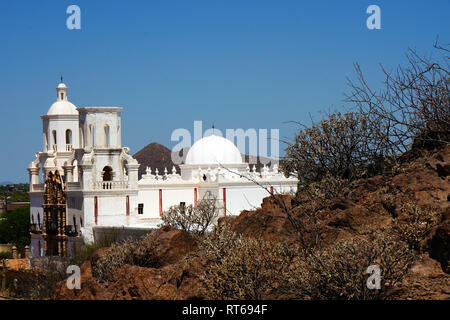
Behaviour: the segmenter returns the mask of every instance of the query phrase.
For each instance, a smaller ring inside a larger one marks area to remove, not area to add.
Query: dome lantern
[[[65,100],[66,101],[68,100],[67,95],[68,88],[67,87],[63,82],[63,78],[61,75],[61,81],[59,85],[58,85],[56,89],[57,91],[57,101],[61,101]]]
[[[68,87],[62,82],[62,78],[61,76],[61,81],[57,87],[56,86],[57,96],[57,100],[50,108],[47,114],[48,115],[50,116],[55,115],[78,115],[78,112],[76,106],[71,103],[68,99]]]

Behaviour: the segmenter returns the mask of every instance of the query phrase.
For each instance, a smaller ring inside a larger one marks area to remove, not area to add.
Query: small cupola
[[[71,103],[68,99],[68,88],[62,81],[62,76],[61,81],[56,88],[57,94],[57,100],[52,105],[47,113],[48,116],[61,115],[79,115],[76,106]]]
[[[68,100],[67,93],[68,89],[66,85],[62,82],[57,86],[56,91],[57,89],[57,101],[66,101]]]

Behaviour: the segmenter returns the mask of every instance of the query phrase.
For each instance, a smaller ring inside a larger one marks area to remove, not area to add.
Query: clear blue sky
[[[380,81],[379,62],[391,68],[404,61],[404,53],[410,46],[424,53],[429,53],[437,34],[444,43],[450,42],[450,4],[448,0],[424,1],[251,1],[247,0],[111,1],[90,0],[26,1],[0,1],[0,107],[1,111],[0,134],[0,181],[27,182],[26,166],[34,159],[34,153],[42,150],[42,124],[40,119],[56,98],[55,88],[62,73],[69,88],[69,99],[79,107],[90,105],[123,105],[123,144],[130,147],[133,153],[151,142],[158,142],[172,148],[177,143],[169,141],[172,131],[177,128],[193,129],[193,120],[202,120],[205,128],[214,123],[216,128],[279,128],[281,137],[293,137],[296,127],[285,122],[289,120],[308,121],[310,112],[314,117],[321,110],[340,107],[346,87],[346,76],[353,76],[353,62],[359,62],[373,84]],[[381,30],[367,30],[365,9],[373,3],[381,7]],[[67,30],[66,25],[66,7],[76,3],[81,9],[81,30]]]

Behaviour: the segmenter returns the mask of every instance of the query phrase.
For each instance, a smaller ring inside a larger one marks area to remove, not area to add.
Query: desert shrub
[[[310,255],[295,269],[290,277],[291,284],[298,292],[302,299],[336,299],[351,300],[374,299],[386,299],[392,296],[394,286],[400,283],[407,271],[412,261],[413,257],[406,243],[387,235],[383,235],[369,240],[356,238],[340,241],[321,251]],[[368,289],[367,280],[370,275],[365,272],[370,265],[378,265],[381,270],[381,289]]]
[[[374,90],[368,85],[358,64],[355,67],[358,79],[356,83],[349,80],[350,93],[346,94],[347,109],[353,111],[344,114],[338,113],[326,115],[322,121],[318,122],[313,121],[309,127],[302,125],[293,142],[286,149],[286,154],[280,163],[283,171],[287,174],[296,174],[303,185],[313,181],[320,181],[325,174],[350,180],[381,173],[395,174],[402,154],[410,150],[419,148],[432,149],[450,145],[450,119],[449,76],[448,49],[435,45],[443,55],[435,59],[420,56],[411,49],[407,55],[408,63],[406,67],[400,66],[391,73],[382,67],[384,75],[384,89],[378,91]]]
[[[92,264],[92,275],[102,281],[106,282],[112,279],[114,270],[120,268],[126,264],[144,267],[159,267],[159,262],[155,252],[155,244],[147,238],[140,240],[127,240],[120,243],[113,243],[108,250],[98,258],[99,259]]]
[[[295,246],[279,242],[265,241],[261,239],[246,238],[231,231],[227,224],[222,224],[204,239],[203,248],[209,263],[207,268],[201,279],[204,285],[207,297],[211,299],[246,299],[257,300],[269,297],[283,288],[287,280],[286,273],[293,259],[299,254]]]
[[[200,235],[203,235],[213,222],[218,215],[217,199],[214,197],[206,197],[199,201],[196,208],[191,205],[187,206],[183,203],[171,207],[162,214],[163,225],[166,225],[192,233]]]
[[[365,117],[357,113],[350,112],[343,115],[339,113],[329,115],[323,120],[317,123],[313,122],[310,127],[300,130],[295,137],[294,143],[290,144],[287,148],[285,157],[281,160],[281,168],[287,174],[297,174],[300,181],[304,184],[314,181],[320,181],[325,175],[329,174],[335,177],[352,180],[360,177],[371,163],[375,161],[375,156],[372,149],[369,131],[371,130]]]
[[[400,206],[400,214],[394,221],[394,228],[399,234],[401,239],[407,243],[411,249],[416,250],[420,249],[419,247],[420,243],[429,235],[432,230],[440,221],[440,216],[437,211],[430,207],[421,207],[412,202],[406,202]]]
[[[363,74],[359,65],[355,65],[357,76],[356,83],[349,80],[350,92],[346,96],[346,101],[352,105],[367,119],[367,123],[372,127],[372,140],[378,143],[379,152],[384,156],[395,156],[407,151],[413,146],[430,149],[450,144],[450,115],[448,47],[441,47],[435,44],[438,54],[430,57],[419,55],[415,50],[410,50],[407,54],[407,65],[398,67],[391,72],[382,67],[384,75],[384,88],[377,91],[370,87]]]
[[[301,189],[301,192],[305,193],[310,200],[314,201],[325,201],[342,195],[342,191],[352,183],[347,180],[340,177],[336,177],[328,173],[322,177],[321,181],[314,182]]]

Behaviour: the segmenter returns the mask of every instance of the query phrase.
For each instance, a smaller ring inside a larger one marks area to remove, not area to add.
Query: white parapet
[[[129,185],[127,181],[102,181],[98,182],[98,181],[93,183],[93,190],[121,190],[128,189],[129,187]]]

